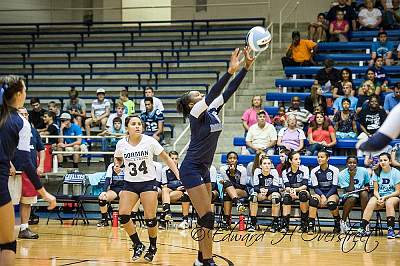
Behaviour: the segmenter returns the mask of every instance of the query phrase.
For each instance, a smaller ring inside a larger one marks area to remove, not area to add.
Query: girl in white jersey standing
[[[144,252],[145,247],[140,240],[136,231],[136,227],[130,218],[131,210],[139,199],[143,205],[145,222],[148,228],[149,239],[150,245],[144,256],[145,260],[151,262],[156,254],[157,226],[156,212],[158,203],[157,198],[158,193],[157,187],[155,167],[153,161],[153,156],[159,156],[164,163],[173,171],[175,175],[179,178],[179,173],[175,163],[170,158],[166,153],[161,145],[153,138],[142,134],[143,130],[143,124],[141,120],[138,116],[134,115],[126,118],[125,127],[128,133],[128,137],[122,139],[117,143],[114,157],[122,163],[124,163],[124,187],[120,194],[119,209],[119,214],[122,225],[132,241],[134,250],[132,260],[138,260]]]

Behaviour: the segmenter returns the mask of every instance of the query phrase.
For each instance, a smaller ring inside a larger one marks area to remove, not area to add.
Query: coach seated
[[[277,133],[275,127],[271,124],[266,122],[266,118],[267,114],[264,110],[258,111],[257,120],[257,124],[250,126],[249,130],[246,137],[246,144],[248,151],[252,154],[260,153],[262,151],[266,152],[267,155],[274,155],[274,148],[277,142]]]
[[[71,122],[72,116],[68,113],[63,113],[60,118],[61,119],[60,136],[57,146],[57,151],[77,152],[81,150],[81,146],[85,146],[81,138],[66,138],[69,136],[82,136],[82,131],[80,127],[76,124]],[[72,153],[73,161],[73,168],[78,168],[78,164],[80,160],[80,154]],[[64,154],[58,154],[57,157],[58,157],[59,167],[62,167],[63,160]]]

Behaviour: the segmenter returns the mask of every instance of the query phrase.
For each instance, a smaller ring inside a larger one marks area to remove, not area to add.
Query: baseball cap
[[[71,115],[68,113],[62,113],[60,117],[60,119],[65,119],[68,120],[66,119],[71,120]]]
[[[105,94],[105,89],[101,88],[98,88],[96,92],[96,94],[102,93]]]

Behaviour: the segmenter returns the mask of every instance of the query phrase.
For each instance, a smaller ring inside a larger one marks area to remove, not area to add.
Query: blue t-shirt
[[[367,169],[363,167],[357,167],[357,169],[356,173],[354,177],[354,190],[362,189],[365,186],[369,184],[370,180],[369,174]],[[348,169],[346,168],[339,173],[339,181],[338,185],[342,188],[345,189],[349,187],[350,183],[350,174]]]
[[[344,96],[340,96],[334,101],[333,105],[333,109],[341,111],[343,111],[342,103],[342,99],[345,98],[347,98]],[[355,111],[357,107],[358,100],[359,99],[353,96],[349,96],[351,97],[347,97],[350,100],[350,106],[349,110]]]
[[[390,112],[400,101],[400,99],[395,96],[394,93],[390,93],[385,96],[384,105],[384,107],[385,111]]]
[[[378,191],[381,197],[384,196],[388,195],[394,192],[395,192],[395,187],[399,182],[400,184],[400,171],[393,167],[392,167],[390,172],[386,172],[382,171],[379,177],[374,173],[372,177],[372,181],[374,181],[378,183]]]
[[[373,42],[371,50],[377,54],[379,56],[383,56],[387,54],[389,52],[393,51],[394,47],[393,42],[389,41],[384,42],[386,43],[380,43],[379,41],[377,42]]]
[[[71,123],[71,127],[63,129],[63,135],[66,136],[83,136],[82,131],[80,127],[74,123]],[[78,140],[75,138],[64,138],[64,142],[67,144],[70,144]],[[82,141],[83,143],[83,140]]]
[[[145,134],[152,134],[158,130],[158,122],[163,121],[164,121],[164,116],[162,112],[160,110],[156,109],[151,112],[142,112],[140,116],[145,125]]]

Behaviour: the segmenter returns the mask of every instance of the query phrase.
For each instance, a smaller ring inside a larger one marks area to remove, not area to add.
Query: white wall
[[[165,20],[171,20],[171,8],[169,7],[167,8],[163,8],[131,9],[127,9],[122,11],[122,17],[123,21],[136,21],[140,20],[144,21]],[[146,0],[134,0],[136,1],[128,0],[122,0],[122,7],[130,7],[153,6],[171,6],[171,0],[154,0],[150,1]]]
[[[7,11],[9,12],[0,12],[0,23],[11,23],[34,22],[51,21],[51,12],[45,11],[16,12]],[[51,0],[0,0],[0,10],[15,9],[36,9],[40,8],[43,9],[47,9],[51,8]]]

